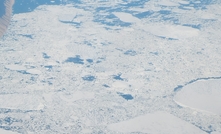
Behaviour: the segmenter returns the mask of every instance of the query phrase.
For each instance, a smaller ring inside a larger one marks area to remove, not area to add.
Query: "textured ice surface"
[[[200,80],[193,83],[189,84],[184,87],[175,95],[174,100],[180,105],[185,107],[189,107],[194,109],[199,110],[210,112],[219,115],[221,115],[221,96],[220,98],[221,90],[221,80],[219,79],[213,79],[209,80]]]
[[[186,122],[168,113],[164,112],[157,112],[149,114],[148,114],[136,117],[129,120],[124,121],[117,123],[110,124],[106,127],[109,129],[113,131],[127,133],[138,132],[156,134],[162,134],[160,133],[169,134],[175,133],[184,134],[206,134],[206,132],[204,132],[198,128],[193,125]]]

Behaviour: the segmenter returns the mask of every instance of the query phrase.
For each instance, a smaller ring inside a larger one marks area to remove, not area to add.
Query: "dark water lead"
[[[111,87],[106,84],[101,85],[107,88],[108,88]]]
[[[48,69],[52,69],[54,67],[51,65],[46,65],[48,66],[43,66]]]
[[[127,50],[127,51],[123,53],[126,55],[134,56],[137,55],[136,51],[132,50]]]
[[[72,62],[76,64],[84,64],[83,60],[84,62],[84,60],[80,58],[80,55],[76,55],[75,57],[69,57],[64,61],[67,62]]]
[[[33,36],[30,34],[17,34],[27,38],[32,39],[33,39]]]
[[[92,63],[93,63],[93,59],[86,59],[87,62]]]
[[[118,80],[124,81],[123,80],[125,79],[121,78],[121,74],[117,74],[119,75],[113,75],[113,79]]]
[[[95,76],[89,75],[87,75],[81,78],[85,81],[94,81],[96,79]]]
[[[132,100],[133,98],[134,97],[130,94],[126,94],[118,92],[116,93],[119,95],[128,101],[128,100]]]
[[[15,0],[15,2],[13,8],[13,13],[17,14],[20,13],[32,12],[36,8],[41,5],[57,5],[71,3],[81,3],[80,1],[82,0],[52,0],[54,1],[50,0]]]
[[[43,58],[45,59],[49,59],[51,57],[46,54],[47,53],[42,53]]]
[[[149,17],[153,14],[154,14],[154,11],[144,11],[146,12],[142,12],[135,15],[135,17],[139,18],[140,19],[144,18]]]

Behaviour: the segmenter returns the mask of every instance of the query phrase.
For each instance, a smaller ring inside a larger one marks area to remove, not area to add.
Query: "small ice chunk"
[[[221,79],[216,79],[212,80],[200,80],[183,87],[179,92],[175,95],[174,100],[176,103],[184,107],[189,107],[195,109],[199,111],[205,111],[219,115],[221,115],[221,103],[217,103],[220,102],[221,102],[221,96],[220,98],[221,92]]]
[[[129,23],[135,23],[140,21],[141,20],[128,13],[120,12],[113,12],[113,14],[121,20],[121,21]]]

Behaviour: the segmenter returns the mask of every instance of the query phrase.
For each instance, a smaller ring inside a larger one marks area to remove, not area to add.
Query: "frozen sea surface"
[[[8,134],[50,134],[61,133],[74,134],[78,133],[105,134],[151,133],[156,134],[165,133],[172,134],[176,133],[201,134],[221,134],[221,102],[220,98],[221,92],[221,45],[221,4],[219,0],[132,0],[128,1],[122,0],[109,1],[97,0],[74,0],[52,1],[34,0],[30,1],[24,0],[17,0],[15,4],[11,23],[7,32],[0,40],[0,133]]]

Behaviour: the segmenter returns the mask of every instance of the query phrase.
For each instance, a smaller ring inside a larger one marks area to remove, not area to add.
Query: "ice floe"
[[[113,12],[113,14],[121,20],[121,21],[131,23],[135,23],[140,21],[140,20],[131,14],[123,12]]]
[[[206,134],[206,133],[193,125],[186,122],[168,113],[159,111],[161,112],[157,112],[144,115],[140,116],[124,121],[116,123],[110,124],[106,127],[109,129],[113,131],[124,133],[128,133],[137,132],[155,134],[162,134],[160,133],[169,134]]]
[[[178,103],[180,105],[184,107],[189,107],[200,111],[204,111],[219,115],[221,115],[221,96],[220,98],[221,92],[221,80],[219,79],[213,79],[209,80],[200,80],[193,83],[189,84],[185,86],[179,91],[177,93],[174,98],[174,101]]]
[[[154,35],[161,37],[167,38],[180,39],[184,39],[189,37],[193,37],[198,35],[200,31],[197,29],[191,27],[178,25],[173,25],[161,24],[157,23],[159,24],[148,24],[144,26],[144,29],[148,32]]]

